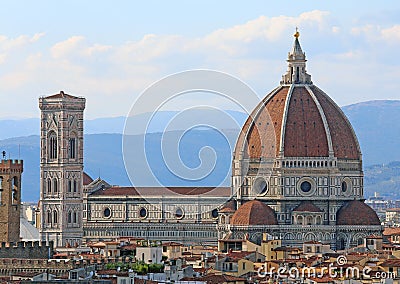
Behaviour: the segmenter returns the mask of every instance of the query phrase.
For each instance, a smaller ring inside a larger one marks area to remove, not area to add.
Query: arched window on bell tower
[[[76,159],[77,153],[77,141],[76,136],[75,134],[71,134],[71,136],[68,140],[68,158],[72,159]]]
[[[58,182],[57,178],[54,178],[53,181],[53,191],[56,195],[58,192]]]
[[[49,143],[48,148],[49,149],[48,154],[49,159],[52,160],[57,159],[58,148],[57,137],[56,133],[53,131],[52,130],[49,134],[48,139]]]
[[[50,209],[47,211],[47,223],[50,224],[52,223],[52,213]]]
[[[51,194],[52,190],[52,185],[51,180],[49,177],[47,180],[47,194]]]
[[[58,224],[58,214],[57,210],[54,210],[53,213],[53,222],[55,225]]]

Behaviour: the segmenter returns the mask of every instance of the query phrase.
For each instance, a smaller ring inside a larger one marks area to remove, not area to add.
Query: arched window
[[[51,210],[48,210],[47,213],[47,223],[50,224],[52,223],[52,215]]]
[[[298,216],[297,219],[297,224],[303,224],[303,217],[302,216]]]
[[[77,183],[75,179],[73,182],[73,191],[76,192],[77,192]]]
[[[75,210],[73,213],[73,223],[77,223],[77,213]]]
[[[57,178],[54,178],[53,183],[53,192],[56,193],[58,192],[58,182]]]
[[[14,176],[12,179],[12,202],[13,204],[17,204],[18,202],[18,197],[19,199],[18,192],[19,194],[18,189],[18,178]]]
[[[53,223],[56,224],[58,223],[58,214],[57,210],[54,210],[53,213]]]
[[[73,212],[69,211],[67,217],[67,223],[72,223],[72,213]]]
[[[78,140],[74,137],[70,137],[68,141],[68,158],[73,159],[77,158],[76,157],[77,149],[76,141]]]
[[[48,147],[49,151],[48,155],[50,159],[57,159],[58,148],[57,137],[55,132],[54,131],[50,131],[49,138],[48,137],[49,143]]]
[[[2,185],[3,181],[3,177],[0,176],[0,204],[2,204],[2,195],[3,189]]]
[[[52,190],[51,178],[50,180],[50,177],[47,181],[47,193],[50,194],[51,194]]]
[[[71,180],[68,180],[68,192],[72,192],[72,184]]]

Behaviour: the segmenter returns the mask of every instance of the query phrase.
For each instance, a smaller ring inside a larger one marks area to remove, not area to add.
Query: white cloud
[[[76,35],[58,42],[53,42],[41,32],[31,36],[23,35],[13,38],[0,35],[0,63],[3,71],[0,75],[0,93],[15,94],[16,99],[14,108],[24,103],[25,99],[32,100],[32,94],[41,95],[54,93],[62,89],[69,93],[86,96],[88,100],[87,117],[125,115],[134,98],[153,82],[169,74],[192,68],[215,69],[229,73],[242,79],[259,92],[265,93],[277,85],[286,68],[286,55],[291,47],[292,35],[296,27],[300,28],[302,46],[308,57],[308,68],[318,86],[318,80],[332,90],[352,89],[355,98],[371,98],[378,95],[369,91],[372,83],[394,77],[387,74],[389,69],[384,68],[386,62],[398,68],[399,63],[387,57],[397,51],[397,44],[387,44],[400,42],[400,25],[385,27],[370,24],[354,27],[344,27],[327,11],[314,10],[300,14],[296,17],[284,16],[271,17],[261,16],[247,22],[230,27],[216,30],[202,36],[194,37],[178,35],[162,35],[148,34],[137,40],[130,39],[121,44],[106,44],[99,42],[92,42],[88,35]],[[340,102],[349,102],[354,97],[340,93],[335,98]],[[36,114],[36,104],[25,108]],[[356,88],[357,84],[365,86],[368,81],[368,88]],[[384,94],[387,87],[380,85],[382,89],[377,88]],[[11,115],[3,112],[3,116]]]
[[[395,41],[399,42],[400,40],[400,25],[394,25],[394,26],[387,28],[385,28],[381,30],[381,34],[382,38],[388,41]]]

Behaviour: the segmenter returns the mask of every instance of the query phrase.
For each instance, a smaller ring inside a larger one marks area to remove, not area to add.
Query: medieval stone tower
[[[85,99],[69,95],[62,91],[58,94],[38,99],[41,112],[41,118],[40,189],[40,209],[41,215],[40,236],[43,241],[54,241],[55,246],[75,246],[80,244],[83,235],[82,222],[82,203],[83,147],[83,113],[85,106]]]
[[[20,215],[21,193],[21,175],[23,171],[23,160],[2,160],[0,164],[0,242],[16,242],[20,240]]]

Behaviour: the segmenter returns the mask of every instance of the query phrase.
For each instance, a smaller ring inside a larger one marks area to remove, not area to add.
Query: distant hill
[[[389,162],[394,161],[400,161],[400,154],[398,150],[400,137],[400,101],[372,101],[342,107],[344,111],[353,125],[360,142],[363,154],[365,177],[365,196],[370,196],[375,190],[384,195],[399,199],[400,179],[399,162]],[[125,121],[124,117],[117,117],[85,121],[85,170],[94,178],[100,176],[112,184],[131,185],[126,173],[122,156],[122,132]],[[24,201],[36,201],[39,197],[39,135],[39,119],[26,119],[24,120],[6,120],[0,121],[0,127],[8,131],[0,131],[0,150],[6,150],[9,157],[24,159],[23,189],[22,197]],[[228,145],[215,131],[194,129],[182,139],[179,151],[185,164],[191,167],[197,167],[200,162],[198,155],[200,149],[205,146],[210,146],[218,153],[218,163],[213,173],[206,178],[196,182],[195,185],[230,185],[230,179],[224,179],[224,175],[230,167],[232,149]],[[155,116],[149,128],[149,132],[155,132],[147,134],[148,158],[153,170],[162,183],[168,185],[193,185],[174,176],[163,163],[160,147],[162,139],[160,132],[168,122],[178,112],[163,112]],[[247,116],[243,113],[237,112],[229,113],[237,123],[243,124]],[[179,130],[180,126],[178,123],[170,134],[168,139],[174,139],[184,133]],[[236,132],[232,130],[224,130],[225,135],[233,142],[236,138]],[[141,185],[148,185],[149,180],[141,176],[140,167],[137,173],[141,178]],[[20,137],[4,139],[10,135],[19,135],[25,137]],[[143,135],[137,134],[134,139],[143,139]],[[148,119],[145,113],[140,119]]]
[[[386,163],[393,161],[400,160],[400,153],[399,149],[400,141],[400,101],[380,100],[375,101],[370,101],[346,106],[342,108],[352,124],[358,137],[362,149],[364,165],[369,165]]]

